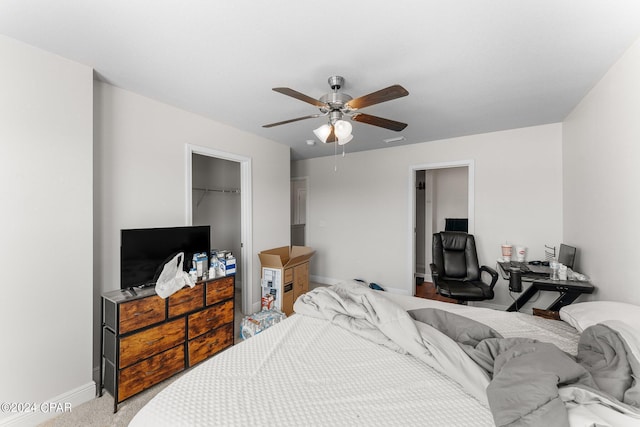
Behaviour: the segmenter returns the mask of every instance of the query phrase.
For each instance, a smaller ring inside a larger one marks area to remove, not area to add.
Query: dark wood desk
[[[539,291],[552,291],[559,292],[560,296],[547,307],[544,309],[550,311],[557,311],[562,307],[572,303],[582,294],[590,294],[594,292],[595,288],[591,283],[584,281],[554,280],[547,278],[533,275],[529,276],[522,275],[523,286],[527,281],[532,283],[518,298],[514,303],[507,308],[507,311],[517,311],[521,308]],[[498,265],[501,276],[506,280],[509,280],[509,274],[499,262]]]

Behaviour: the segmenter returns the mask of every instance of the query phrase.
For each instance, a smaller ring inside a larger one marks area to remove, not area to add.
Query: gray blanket
[[[577,360],[551,344],[524,338],[504,338],[490,327],[464,317],[440,310],[427,308],[408,312],[416,320],[427,324],[439,330],[453,340],[481,367],[492,377],[487,390],[488,401],[497,426],[569,426],[568,412],[559,392],[560,387],[572,384],[602,395],[606,400],[617,400],[623,406],[640,409],[640,384],[633,376],[638,374],[638,361],[616,331],[600,323],[585,330],[580,339]]]

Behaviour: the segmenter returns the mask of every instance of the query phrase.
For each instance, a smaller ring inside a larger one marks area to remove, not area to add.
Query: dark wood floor
[[[432,282],[420,282],[419,279],[416,283],[416,297],[418,297],[435,300],[452,303],[458,303],[458,301],[456,300],[444,297],[437,294],[435,287]]]

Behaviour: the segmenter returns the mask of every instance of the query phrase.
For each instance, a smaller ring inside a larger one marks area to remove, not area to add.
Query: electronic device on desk
[[[139,287],[154,286],[157,276],[167,262],[179,252],[184,252],[184,259],[183,268],[187,273],[190,269],[194,252],[210,254],[210,226],[191,226],[141,229],[121,229],[121,290]]]
[[[558,262],[566,266],[571,269],[573,269],[577,250],[575,247],[569,246],[561,243],[558,258]]]
[[[445,231],[458,231],[468,233],[468,218],[445,218]]]

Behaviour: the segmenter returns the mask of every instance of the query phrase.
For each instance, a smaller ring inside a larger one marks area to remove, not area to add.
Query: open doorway
[[[461,222],[465,224],[468,232],[473,234],[474,228],[474,176],[473,161],[466,161],[432,164],[418,165],[411,167],[412,197],[411,213],[413,217],[411,234],[412,238],[412,268],[413,294],[418,281],[431,281],[429,265],[432,259],[431,246],[431,240],[433,233],[445,230],[447,223],[451,224],[454,219],[456,224]]]
[[[253,271],[251,257],[252,250],[251,229],[251,162],[249,158],[202,147],[186,145],[186,188],[186,222],[191,225],[211,225],[211,249],[224,249],[233,251],[237,262],[236,286],[243,313],[252,313],[252,275]]]
[[[303,177],[299,178],[291,178],[291,245],[300,246],[306,246],[306,240],[307,206],[307,177]]]

